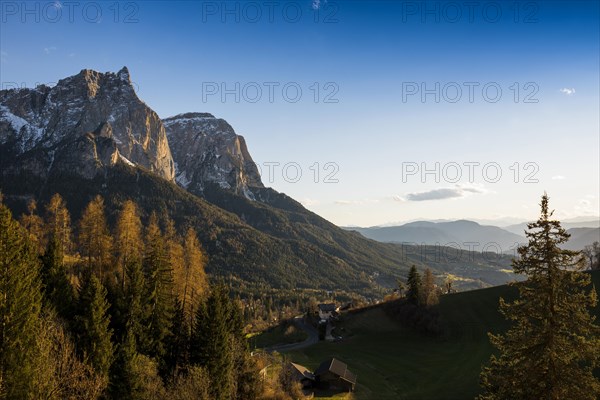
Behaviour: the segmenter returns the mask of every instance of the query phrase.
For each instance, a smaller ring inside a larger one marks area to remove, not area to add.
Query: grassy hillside
[[[320,362],[328,357],[336,357],[347,363],[350,369],[358,375],[357,399],[431,400],[458,399],[473,399],[479,392],[478,381],[481,365],[487,362],[493,350],[486,336],[487,331],[499,332],[505,330],[508,325],[498,311],[498,298],[512,299],[516,293],[516,289],[506,286],[497,287],[443,296],[438,309],[447,332],[441,338],[425,337],[403,327],[385,314],[381,307],[374,307],[358,313],[345,315],[339,325],[341,333],[347,339],[338,343],[320,343],[307,349],[288,354],[291,359],[310,368],[316,368]],[[595,272],[593,278],[596,288],[600,287],[600,273]],[[600,307],[596,307],[595,313],[600,316]]]

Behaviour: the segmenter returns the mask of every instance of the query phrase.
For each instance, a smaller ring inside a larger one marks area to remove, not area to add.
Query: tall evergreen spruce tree
[[[421,295],[421,278],[414,264],[410,269],[407,281],[408,290],[407,293],[407,300],[412,304],[418,305],[420,301]]]
[[[165,340],[171,330],[170,324],[173,314],[173,275],[168,252],[155,214],[153,212],[149,222],[146,235],[147,241],[145,251],[144,266],[147,288],[146,298],[148,303],[148,307],[146,324],[148,331],[148,340],[145,344],[145,351],[151,356],[162,359],[166,353]]]
[[[128,330],[135,339],[137,343],[148,343],[149,339],[144,325],[149,311],[148,303],[146,297],[147,286],[140,260],[129,262],[126,268],[126,279],[127,283],[125,288],[124,299],[124,304],[126,311],[125,323]]]
[[[171,323],[172,331],[166,338],[166,351],[165,360],[162,366],[162,376],[170,380],[174,380],[182,368],[183,370],[189,362],[189,345],[190,335],[183,309],[182,303],[177,298],[175,301],[174,311]]]
[[[567,399],[594,400],[600,398],[600,383],[593,373],[600,363],[600,329],[588,310],[596,305],[597,297],[595,288],[590,288],[590,275],[582,272],[583,260],[577,252],[561,249],[560,245],[568,241],[569,236],[557,220],[552,220],[548,205],[548,197],[545,193],[541,202],[541,216],[536,222],[528,224],[528,244],[518,249],[520,258],[512,263],[515,273],[528,275],[525,282],[515,284],[519,291],[519,299],[512,303],[500,302],[500,309],[507,319],[513,321],[513,327],[504,335],[490,335],[491,342],[499,349],[499,356],[492,356],[489,366],[484,367],[480,378],[485,392],[479,398],[483,400],[509,399],[514,400],[546,399],[550,400]]]
[[[4,395],[8,399],[24,399],[31,398],[34,390],[34,384],[39,356],[37,341],[41,321],[40,316],[42,302],[41,293],[41,283],[38,273],[39,267],[35,251],[27,238],[27,234],[13,218],[9,209],[2,203],[0,197],[0,372]]]
[[[233,301],[227,296],[227,292],[223,291],[224,296],[223,301],[229,305],[229,328],[232,339],[232,351],[233,363],[235,367],[233,370],[233,382],[235,389],[232,393],[232,397],[239,399],[253,399],[258,397],[261,386],[260,378],[255,360],[250,355],[248,349],[248,344],[244,332],[244,316],[238,300]]]
[[[44,293],[48,303],[52,305],[60,316],[67,319],[72,317],[74,301],[74,294],[73,287],[70,282],[65,268],[63,264],[63,258],[62,247],[57,236],[51,235],[47,248],[42,258],[42,279],[44,286]]]
[[[123,340],[118,346],[115,358],[110,370],[110,381],[109,392],[112,399],[125,400],[142,399],[140,388],[142,384],[140,377],[136,374],[135,365],[138,356],[136,348],[136,343],[134,335],[128,329]]]
[[[109,369],[113,359],[113,345],[111,341],[112,331],[109,327],[110,321],[110,317],[108,314],[109,305],[106,299],[107,291],[98,278],[93,274],[88,272],[84,280],[80,296],[80,311],[77,318],[81,349],[90,363],[98,373],[104,377],[108,377]]]
[[[226,288],[218,284],[207,299],[198,309],[194,330],[192,337],[191,362],[205,368],[211,378],[211,398],[218,400],[231,399],[232,389],[233,366],[232,345],[232,339],[229,311]]]

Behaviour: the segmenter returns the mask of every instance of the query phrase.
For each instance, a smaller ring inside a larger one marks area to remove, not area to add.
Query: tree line
[[[209,285],[204,269],[207,257],[192,227],[180,234],[170,218],[152,213],[143,225],[136,202],[124,201],[113,227],[109,226],[102,197],[97,196],[88,204],[77,224],[73,224],[66,204],[60,195],[56,193],[45,207],[43,215],[39,215],[35,201],[29,203],[28,212],[17,221],[0,199],[0,378],[0,399],[162,399],[250,399],[258,397],[261,387],[258,369],[249,353],[244,331],[244,317],[239,302],[231,299],[229,289],[223,284]]]

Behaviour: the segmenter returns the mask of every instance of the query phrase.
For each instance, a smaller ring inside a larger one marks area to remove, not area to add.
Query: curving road
[[[296,316],[293,321],[296,326],[301,329],[305,331],[308,335],[307,339],[302,342],[288,344],[284,344],[272,346],[264,349],[265,351],[272,352],[281,352],[292,351],[302,349],[310,346],[315,344],[319,342],[319,338],[318,331],[312,325],[305,323],[303,316]]]

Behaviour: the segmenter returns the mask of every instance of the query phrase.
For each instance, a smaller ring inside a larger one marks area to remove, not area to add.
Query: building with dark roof
[[[335,389],[340,389],[346,391],[354,391],[357,380],[357,376],[347,369],[347,365],[339,360],[332,358],[321,363],[319,367],[314,373],[318,386],[322,388]]]
[[[340,307],[333,303],[323,303],[318,305],[318,310],[320,319],[323,320],[328,320],[333,317],[337,317],[339,313],[340,309]]]
[[[301,365],[294,363],[289,362],[288,368],[290,369],[291,377],[294,381],[299,382],[303,388],[312,388],[315,382],[315,377],[313,373],[305,367]]]

